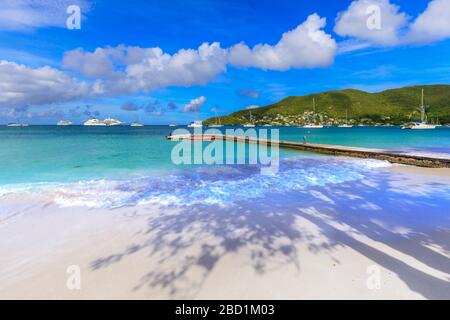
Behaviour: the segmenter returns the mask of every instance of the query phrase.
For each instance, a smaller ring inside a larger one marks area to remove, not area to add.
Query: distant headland
[[[271,105],[249,110],[241,110],[225,116],[215,117],[205,120],[203,124],[213,124],[219,122],[224,125],[242,125],[250,122],[259,125],[300,126],[313,122],[325,125],[340,125],[346,123],[353,125],[400,125],[410,121],[420,119],[418,108],[421,102],[421,92],[424,88],[428,119],[432,123],[450,123],[450,85],[421,85],[387,90],[376,93],[369,93],[364,91],[353,89],[335,90],[301,96],[291,96]],[[315,113],[313,109],[313,99],[315,103]]]

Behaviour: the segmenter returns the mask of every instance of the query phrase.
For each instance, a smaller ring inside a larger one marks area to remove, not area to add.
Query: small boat
[[[132,127],[143,127],[144,125],[142,123],[136,122],[134,122],[129,125]]]
[[[323,128],[324,126],[320,124],[315,124],[316,113],[315,110],[315,98],[313,98],[313,122],[305,125],[304,124],[303,128],[314,129]]]
[[[402,129],[422,130],[426,130],[435,129],[436,125],[427,123],[426,107],[424,103],[424,89],[422,89],[421,104],[418,109],[420,111],[421,115],[421,121],[419,122],[417,121],[411,122],[402,126]]]
[[[322,128],[325,126],[318,124],[307,124],[302,127],[303,128],[314,129],[318,128]]]
[[[175,135],[171,134],[167,136],[166,135],[166,139],[173,141],[187,140],[198,141],[211,141],[222,138],[220,136],[218,137],[214,135],[210,135],[198,134],[199,135],[193,134],[177,134]]]
[[[435,126],[438,127],[442,127],[442,125],[439,120],[439,118],[437,118],[436,121]]]
[[[67,120],[61,120],[57,122],[57,126],[69,126],[73,124],[71,121]]]
[[[175,127],[177,125],[175,124],[171,123],[173,124],[169,124],[169,127]]]
[[[339,125],[338,128],[352,128],[353,126],[354,125],[349,125],[348,122],[348,112],[346,109],[346,119],[345,124]]]
[[[188,124],[189,129],[190,128],[196,128],[203,127],[203,125],[202,121],[195,121]]]

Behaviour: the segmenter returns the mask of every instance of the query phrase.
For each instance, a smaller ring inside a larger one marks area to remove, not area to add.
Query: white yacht
[[[6,126],[11,127],[21,127],[22,125],[23,124],[15,123],[10,123]]]
[[[94,118],[92,119],[90,119],[85,122],[84,123],[85,126],[106,126],[106,123],[98,119]]]
[[[170,126],[168,127],[175,127],[177,125],[172,123],[168,125]]]
[[[61,120],[57,122],[57,126],[69,126],[73,124],[71,121],[65,120]]]
[[[323,128],[323,125],[319,124],[315,124],[316,113],[315,110],[315,100],[313,97],[313,123],[310,123],[303,126],[303,128],[315,129],[316,128]]]
[[[340,125],[337,127],[342,128],[352,128],[353,126],[354,125],[349,125],[348,122],[348,110],[346,110],[346,119],[345,124]]]
[[[190,128],[194,128],[203,127],[203,125],[202,121],[195,121],[188,124],[189,129]]]
[[[142,123],[136,122],[134,122],[129,125],[132,127],[143,127],[144,125]]]
[[[434,129],[437,127],[434,125],[429,124],[422,122],[412,122],[403,126],[402,129],[422,130],[427,129]]]
[[[435,129],[437,125],[429,124],[427,122],[426,107],[424,103],[424,89],[422,89],[422,91],[421,106],[417,109],[420,111],[421,115],[421,121],[419,122],[412,122],[407,124],[402,127],[402,129],[422,130],[426,130]]]

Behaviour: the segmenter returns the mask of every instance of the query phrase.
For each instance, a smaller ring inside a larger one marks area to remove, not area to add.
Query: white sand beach
[[[146,204],[115,209],[95,209],[83,207],[61,207],[51,199],[37,194],[25,197],[11,194],[1,196],[0,229],[0,299],[278,299],[450,299],[450,217],[448,209],[440,206],[450,204],[450,198],[441,202],[427,201],[430,193],[450,184],[450,169],[424,169],[399,166],[384,169],[391,179],[380,186],[380,181],[363,181],[307,191],[290,195],[274,196],[269,203],[215,209],[209,206],[171,207]],[[74,264],[81,269],[81,289],[69,290],[66,284],[69,276],[66,269]],[[389,198],[396,193],[395,201]],[[403,191],[404,197],[398,200]]]

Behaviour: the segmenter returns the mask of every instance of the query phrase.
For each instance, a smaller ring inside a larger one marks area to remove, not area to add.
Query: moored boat
[[[422,89],[421,104],[421,105],[418,109],[421,114],[421,121],[414,121],[409,123],[402,126],[402,129],[423,130],[428,130],[437,128],[436,127],[436,125],[427,123],[427,119],[426,110],[427,108],[424,103],[424,89]]]
[[[315,121],[316,117],[315,106],[315,98],[313,98],[313,119],[312,123],[309,123],[303,126],[303,128],[314,129],[323,128],[323,125],[321,124],[316,124]]]
[[[203,127],[203,125],[202,121],[195,121],[188,124],[189,129],[190,128],[196,128]]]

